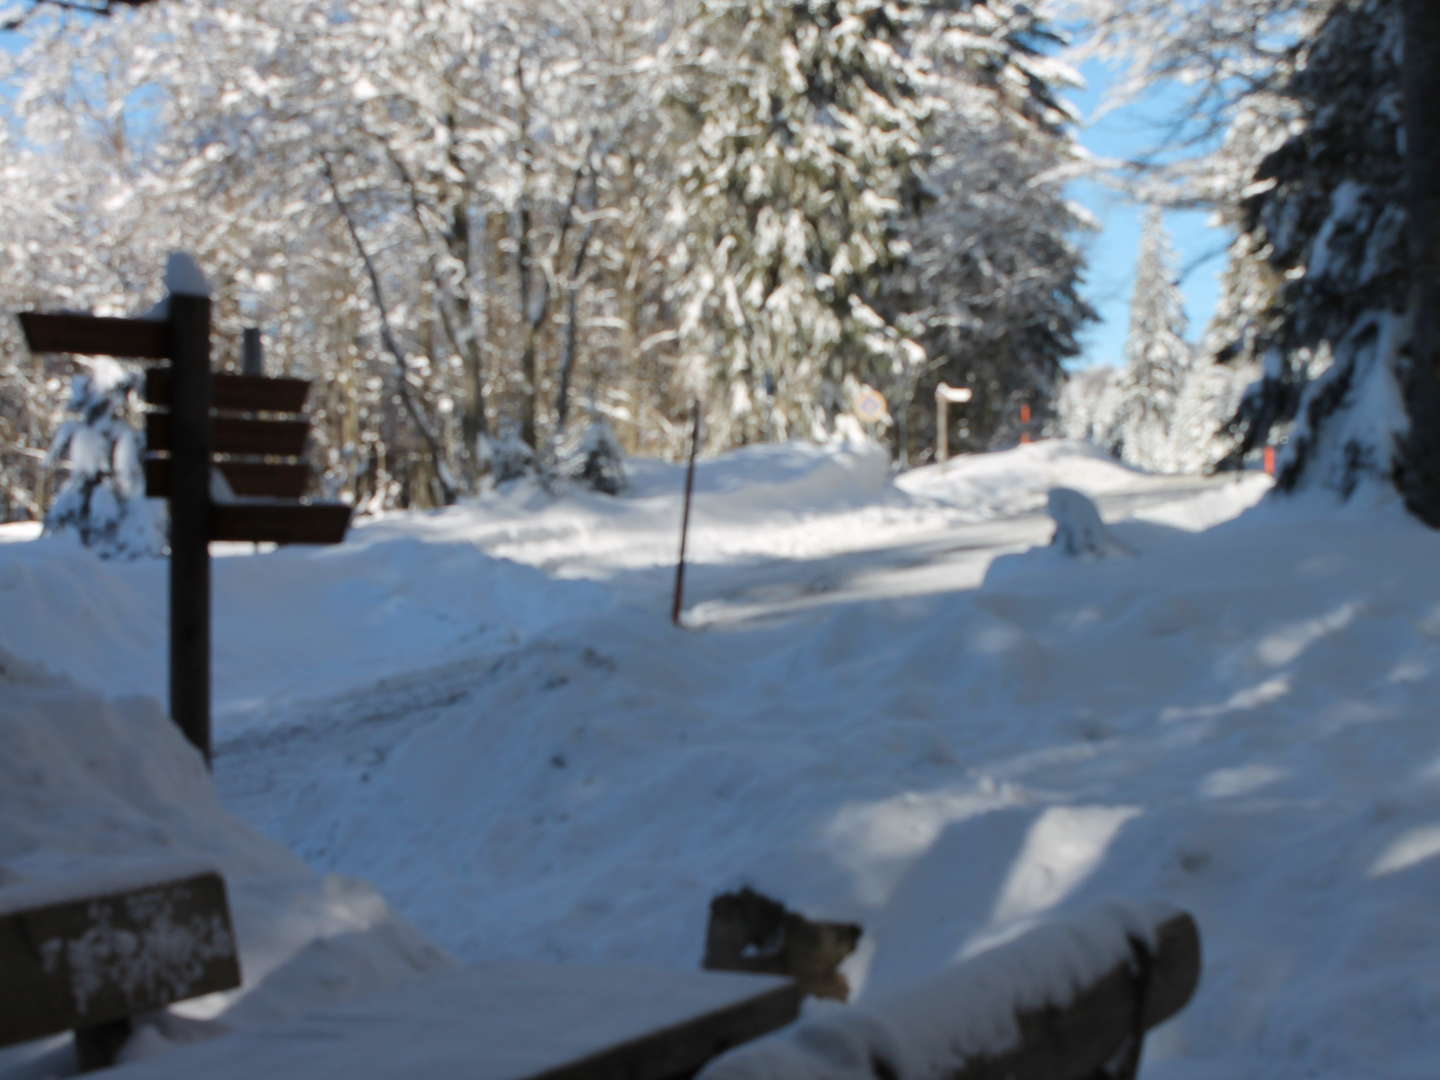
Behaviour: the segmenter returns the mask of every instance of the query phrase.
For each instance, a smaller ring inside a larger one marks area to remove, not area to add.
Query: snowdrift
[[[702,462],[692,543],[695,627],[682,633],[667,624],[682,470],[638,462],[624,498],[512,490],[434,514],[397,515],[364,525],[341,549],[225,557],[216,609],[232,651],[216,658],[222,698],[216,777],[223,806],[333,879],[317,874],[224,816],[181,745],[162,752],[163,767],[94,782],[80,742],[53,749],[35,720],[4,767],[3,819],[24,823],[0,864],[24,875],[98,851],[217,850],[252,897],[247,922],[279,927],[257,961],[273,1009],[304,1008],[310,971],[363,981],[425,966],[434,958],[354,876],[370,881],[402,917],[459,960],[539,959],[695,967],[710,897],[746,883],[816,917],[860,922],[866,934],[845,972],[862,1000],[901,992],[1039,918],[1064,917],[1110,900],[1164,900],[1197,915],[1207,967],[1197,999],[1146,1047],[1151,1080],[1433,1078],[1440,1039],[1440,948],[1433,933],[1433,898],[1440,890],[1440,730],[1440,597],[1435,537],[1392,507],[1339,508],[1321,501],[1254,504],[1266,481],[1145,476],[1070,444],[1039,444],[881,479],[843,452],[763,448]],[[151,592],[145,566],[79,565],[84,554],[43,542],[0,544],[0,597],[33,597],[0,631],[16,672],[49,650],[84,682],[117,695],[144,681],[117,658]],[[1043,547],[1052,527],[1038,510],[1053,485],[1084,490],[1133,557],[1091,563],[1040,560],[986,583],[995,557]],[[91,706],[79,731],[102,747],[121,742],[118,717],[163,730],[157,708],[128,699]],[[29,673],[0,685],[5,702],[90,694]],[[194,803],[197,836],[176,834],[154,802]],[[271,642],[260,612],[293,611],[303,630]],[[72,602],[45,603],[39,576],[83,583]],[[225,682],[224,665],[248,669],[257,701]],[[342,915],[360,936],[326,936]]]
[[[245,1024],[292,1012],[300,1000],[318,1004],[446,965],[450,961],[389,909],[382,897],[362,881],[310,869],[275,842],[264,839],[221,807],[203,764],[151,697],[105,698],[6,653],[0,651],[0,698],[4,703],[5,752],[0,763],[0,899],[104,891],[106,882],[124,879],[132,868],[171,863],[218,868],[226,878],[246,982],[242,990],[177,1006],[177,1013],[203,1019],[223,1011],[225,1025]],[[50,1075],[70,1069],[66,1037],[0,1051],[0,1075]],[[138,1052],[205,1033],[206,1026],[164,1018],[156,1020],[139,1038]]]

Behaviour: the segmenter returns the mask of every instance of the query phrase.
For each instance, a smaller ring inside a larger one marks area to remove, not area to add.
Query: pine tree
[[[1152,207],[1145,214],[1126,345],[1126,367],[1119,384],[1120,407],[1119,438],[1121,457],[1128,462],[1156,472],[1173,471],[1179,465],[1172,443],[1172,428],[1181,391],[1191,365],[1191,348],[1184,338],[1187,324],[1182,295],[1176,279],[1174,250],[1160,210]]]
[[[1237,210],[1242,231],[1235,251],[1247,266],[1231,271],[1248,300],[1233,307],[1222,359],[1258,366],[1263,377],[1246,395],[1236,423],[1239,440],[1227,463],[1232,465],[1267,441],[1289,441],[1277,480],[1282,490],[1321,486],[1346,496],[1367,482],[1391,483],[1397,466],[1396,439],[1407,423],[1400,378],[1408,337],[1409,263],[1406,249],[1400,90],[1401,25],[1399,8],[1381,0],[1350,0],[1335,6],[1300,53],[1283,91],[1299,107],[1292,133],[1261,161]]]
[[[1075,113],[1060,94],[1080,84],[1080,76],[1053,56],[1064,42],[1031,6],[1011,0],[986,0],[980,3],[932,8],[917,38],[933,97],[943,102],[928,133],[925,181],[930,198],[911,226],[912,310],[925,329],[922,341],[929,359],[911,400],[891,403],[908,432],[911,452],[935,445],[933,391],[939,381],[970,388],[974,396],[964,411],[964,431],[952,433],[949,445],[963,453],[1015,443],[1022,406],[1029,406],[1038,421],[1049,421],[1063,381],[1062,361],[1079,353],[1078,331],[1096,315],[1080,295],[1084,258],[1076,241],[1088,222],[1066,193],[1066,185],[1086,166],[1075,135]]]
[[[1410,426],[1399,440],[1396,482],[1410,511],[1433,528],[1440,528],[1440,188],[1435,181],[1440,172],[1440,66],[1440,8],[1431,0],[1404,0],[1404,55],[1403,68],[1409,255],[1412,277],[1410,308],[1413,317],[1411,350],[1401,380]]]
[[[712,434],[721,444],[823,434],[843,402],[844,376],[883,386],[925,358],[914,329],[897,314],[886,287],[906,253],[896,224],[903,213],[914,210],[920,194],[916,180],[929,106],[905,44],[916,17],[911,4],[871,0],[702,0],[685,32],[692,77],[671,105],[688,145],[675,215],[684,223],[683,335],[697,383],[708,385]]]
[[[67,411],[75,417],[61,426],[50,449],[47,463],[67,465],[70,474],[45,519],[44,532],[50,534],[74,530],[82,544],[104,557],[135,558],[162,554],[163,539],[145,495],[139,436],[122,416],[128,397],[138,384],[138,376],[112,361],[94,359],[89,371],[74,375]]]

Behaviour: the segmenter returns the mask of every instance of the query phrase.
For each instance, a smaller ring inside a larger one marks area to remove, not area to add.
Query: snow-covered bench
[[[1144,1033],[1183,1009],[1200,980],[1199,933],[1191,916],[1169,909],[1132,910],[1112,906],[1079,919],[1041,926],[902,993],[860,1005],[833,1007],[719,1057],[700,1073],[697,1080],[1096,1080],[1129,1080],[1136,1075]]]
[[[304,1080],[333,1076],[354,1080],[392,1080],[403,1077],[463,1077],[467,1080],[682,1080],[726,1050],[792,1022],[798,1013],[800,993],[791,980],[761,975],[518,962],[453,968],[307,1013],[290,1021],[240,1030],[120,1067],[115,1080],[173,1080],[177,1077],[202,1077],[206,1080]]]
[[[73,1029],[78,1067],[83,1071],[111,1065],[131,1032],[131,1017],[186,999],[240,985],[240,970],[223,881],[218,873],[188,870],[177,875],[173,866],[134,869],[65,883],[21,884],[0,889],[0,1047]]]

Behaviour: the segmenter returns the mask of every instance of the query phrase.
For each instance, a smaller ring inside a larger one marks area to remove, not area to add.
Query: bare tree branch
[[[402,404],[411,418],[431,454],[444,504],[449,506],[455,502],[456,494],[448,479],[438,439],[421,413],[411,394],[408,378],[408,364],[392,328],[378,273],[360,234],[353,215],[343,197],[329,159],[322,155],[321,160],[323,174],[354,245],[364,265],[372,287],[373,296],[378,310],[382,343],[396,361],[398,368],[398,389]]]
[[[83,0],[31,0],[30,7],[20,14],[11,18],[0,25],[0,31],[17,31],[23,28],[28,20],[45,8],[67,12],[102,17],[108,17],[123,9],[136,8],[152,2],[154,0],[94,0],[90,3]]]

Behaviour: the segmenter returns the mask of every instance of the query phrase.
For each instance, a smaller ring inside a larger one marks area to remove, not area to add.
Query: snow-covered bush
[[[518,425],[510,421],[502,426],[496,437],[480,436],[477,442],[477,455],[482,467],[488,469],[492,481],[498,485],[537,474],[538,467],[534,452],[520,437]]]
[[[46,459],[51,466],[64,465],[70,473],[44,520],[46,534],[75,530],[82,544],[104,557],[138,558],[163,554],[164,539],[153,509],[145,500],[141,437],[124,419],[125,401],[138,384],[139,374],[108,360],[94,359],[88,362],[89,370],[74,376],[67,411],[70,415],[57,432]]]
[[[624,455],[617,436],[609,424],[602,419],[596,419],[577,436],[563,442],[557,455],[558,470],[561,476],[608,495],[618,495],[626,487],[627,479],[624,464]]]

